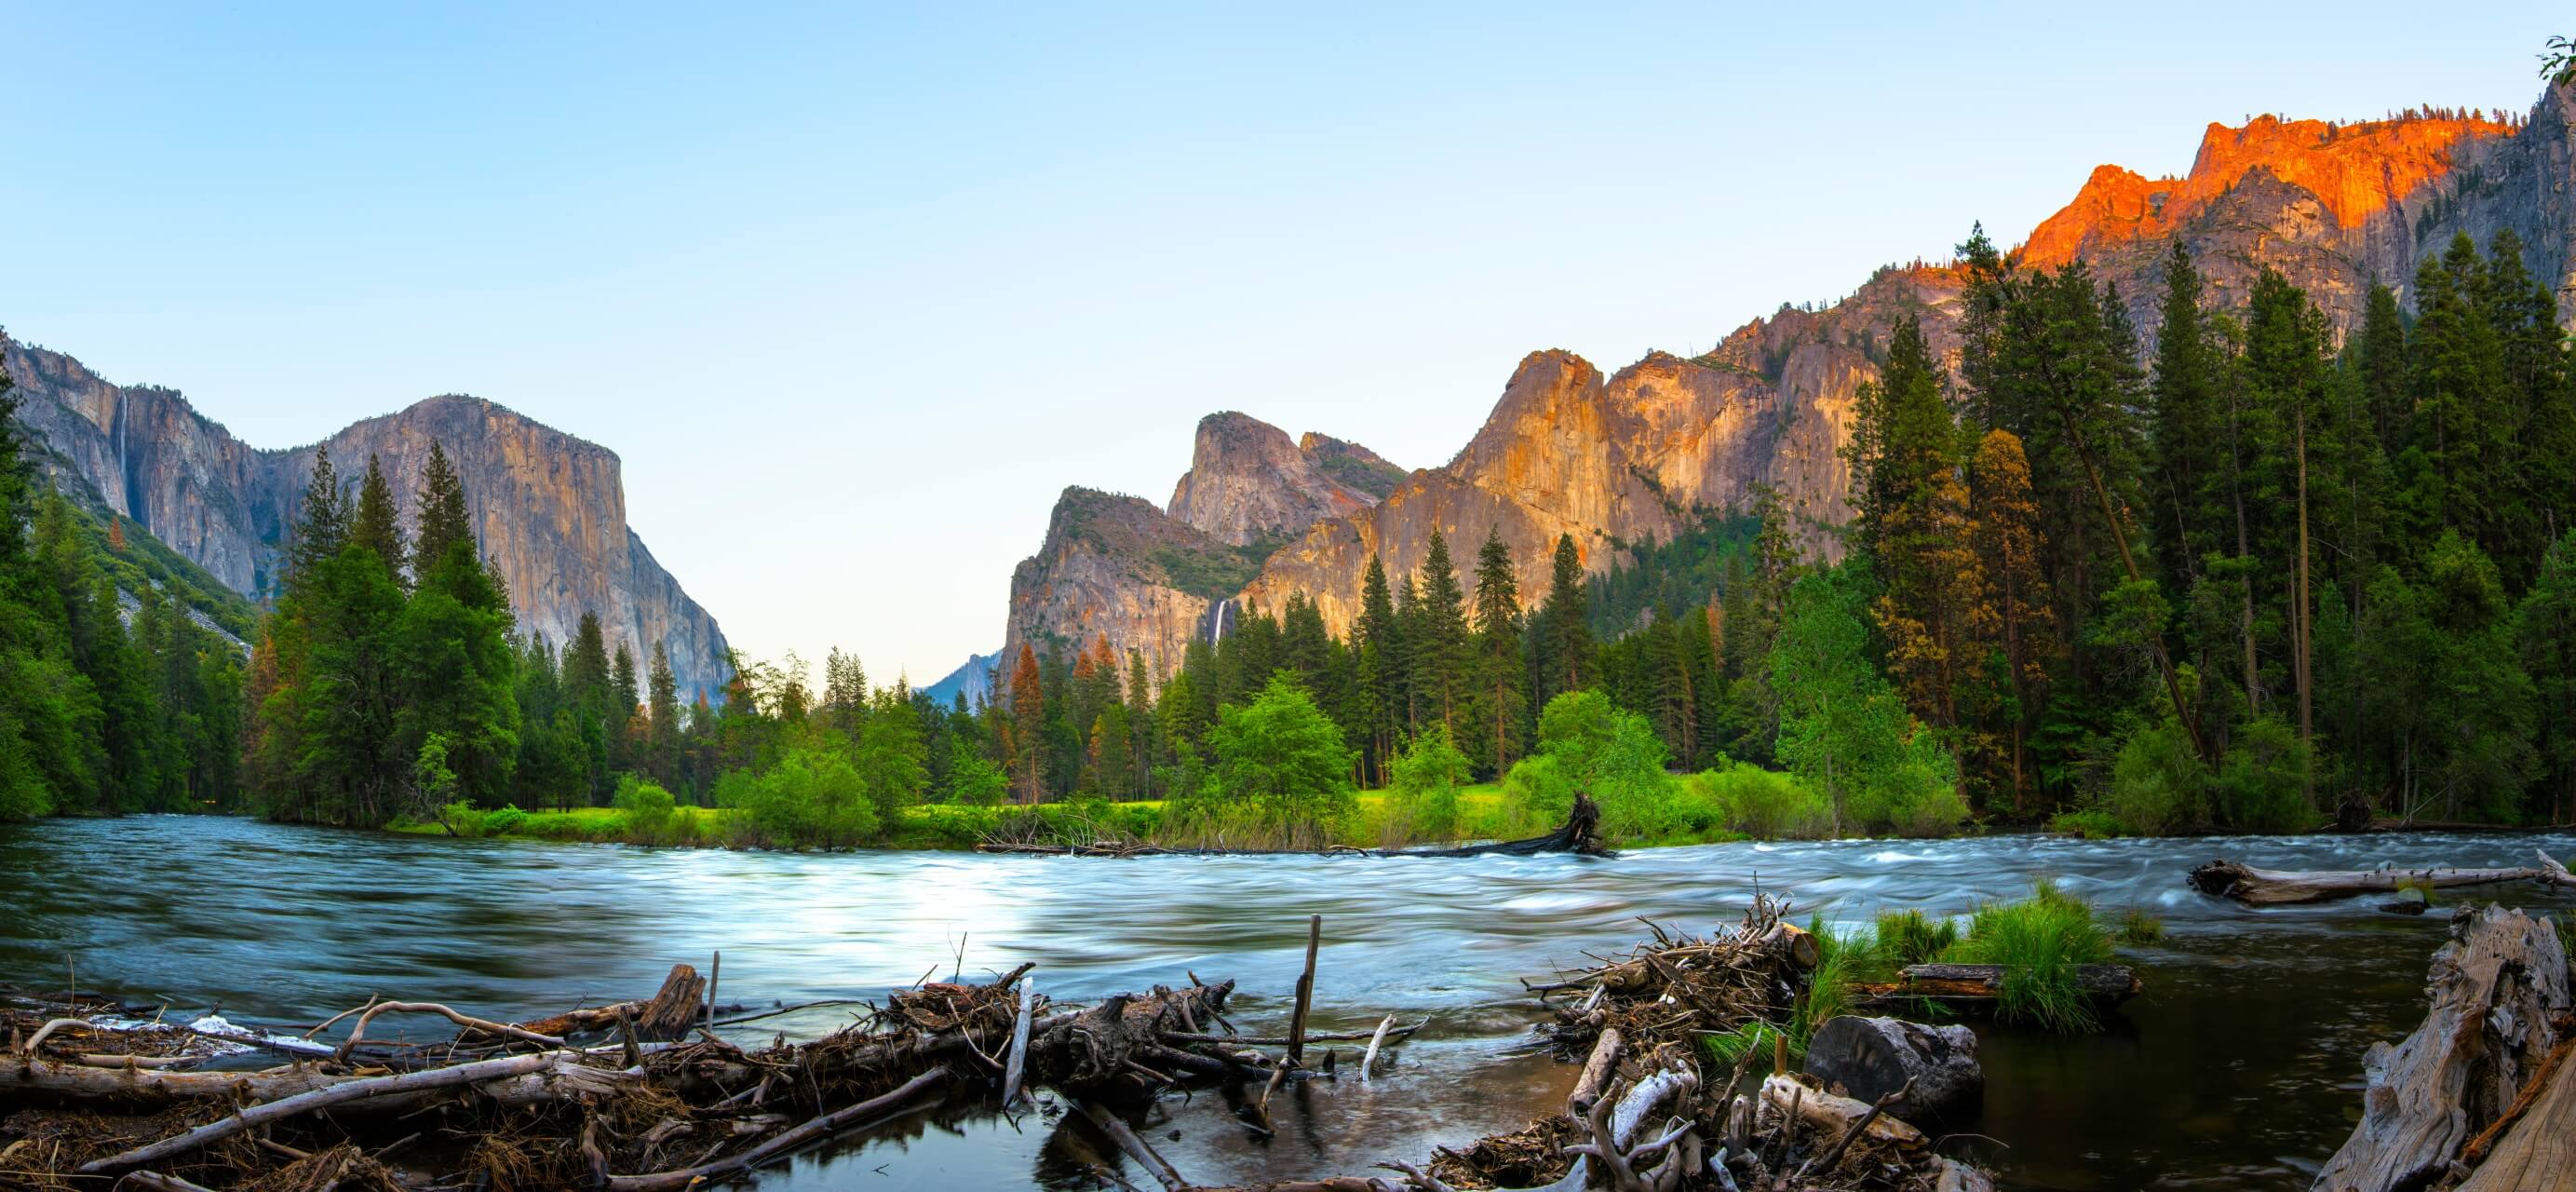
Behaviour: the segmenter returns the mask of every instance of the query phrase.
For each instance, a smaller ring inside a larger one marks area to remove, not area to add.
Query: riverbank
[[[891,826],[862,849],[901,851],[971,851],[995,836],[1086,844],[1105,839],[1153,841],[1167,830],[1165,801],[1071,802],[1030,805],[975,806],[927,803],[897,809]],[[449,814],[435,821],[397,820],[388,830],[411,835],[666,847],[758,848],[761,844],[740,829],[734,809],[681,806],[644,815],[608,806],[532,812],[514,808]],[[1352,812],[1332,824],[1332,845],[1372,849],[1530,836],[1552,829],[1512,803],[1498,782],[1463,786],[1457,791],[1455,829],[1437,837],[1410,830],[1402,801],[1383,789],[1356,793]],[[1656,848],[1739,841],[1750,838],[1718,826],[1617,843],[1620,848]]]

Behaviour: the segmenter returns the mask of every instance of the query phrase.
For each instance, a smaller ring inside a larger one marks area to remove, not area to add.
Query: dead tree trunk
[[[2308,902],[2367,893],[2388,893],[2410,885],[2444,888],[2527,881],[2576,890],[2576,876],[2556,860],[2541,852],[2537,865],[2517,868],[2456,868],[2384,869],[2364,871],[2286,871],[2263,869],[2221,859],[2192,869],[2188,882],[2203,893],[2231,897],[2252,906]]]
[[[2552,924],[2517,910],[2461,907],[2453,915],[2450,940],[2435,953],[2430,970],[2431,1005],[2423,1024],[2398,1045],[2374,1044],[2363,1058],[2366,1080],[2361,1123],[2319,1173],[2314,1192],[2387,1192],[2423,1188],[2447,1173],[2477,1133],[2506,1114],[2559,1040],[2555,1021],[2571,1009],[2567,962]]]

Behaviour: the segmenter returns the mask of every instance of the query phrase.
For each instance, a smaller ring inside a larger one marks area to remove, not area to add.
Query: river
[[[721,1000],[757,1004],[880,995],[961,963],[970,977],[1028,960],[1049,995],[1078,1000],[1200,977],[1241,982],[1229,1015],[1248,1030],[1277,1029],[1301,962],[1307,914],[1324,915],[1315,1028],[1366,1029],[1385,1013],[1430,1024],[1369,1087],[1347,1079],[1301,1089],[1277,1139],[1255,1142],[1211,1094],[1169,1103],[1150,1134],[1182,1172],[1205,1183],[1352,1172],[1522,1124],[1561,1099],[1574,1074],[1532,1048],[1540,1007],[1518,984],[1640,938],[1639,915],[1702,932],[1735,920],[1756,886],[1792,898],[1795,916],[1857,923],[1886,908],[1961,913],[2048,876],[2114,914],[2134,906],[2163,917],[2167,940],[2129,953],[2148,990],[2099,1035],[2071,1040],[1979,1026],[1989,1088],[1975,1152],[2019,1188],[2300,1187],[2355,1120],[2363,1049],[2408,1032],[2423,1014],[2423,975],[2447,918],[2382,915],[2365,900],[2254,911],[2188,891],[2189,866],[2222,855],[2279,868],[2524,864],[2535,847],[2576,853],[2576,834],[2089,842],[2017,836],[1947,841],[1712,845],[1585,859],[1160,858],[1117,861],[930,853],[806,855],[458,840],[293,827],[230,818],[143,817],[0,826],[0,982],[58,989],[70,959],[82,987],[248,1021],[308,1024],[377,995],[439,1001],[505,1020],[650,993],[672,962],[722,955]],[[760,1189],[1091,1187],[1087,1138],[1039,1115],[931,1118],[804,1156],[761,1179]],[[845,1010],[817,1009],[737,1029],[743,1042],[820,1034],[847,1020]],[[2477,893],[2515,904],[2554,905],[2544,891],[2511,886]]]

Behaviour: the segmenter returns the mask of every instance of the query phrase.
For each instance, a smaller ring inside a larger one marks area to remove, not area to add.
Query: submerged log
[[[2188,883],[2205,894],[2230,897],[2252,906],[2300,903],[2370,893],[2391,893],[2403,887],[2449,888],[2529,881],[2560,888],[2576,889],[2576,877],[2562,864],[2544,852],[2536,854],[2538,865],[2525,867],[2479,868],[2437,867],[2356,871],[2291,871],[2264,869],[2222,859],[2192,869]]]
[[[1599,837],[1601,810],[1588,795],[1578,793],[1565,824],[1547,835],[1526,839],[1443,849],[1393,850],[1378,855],[1414,857],[1462,857],[1492,855],[1520,856],[1553,853],[1568,853],[1590,856],[1608,856],[1615,855]]]
[[[2001,993],[2007,966],[1974,964],[1921,964],[1905,967],[1896,982],[1859,984],[1854,987],[1856,1003],[1867,1005],[1900,1003],[1911,1000],[1929,1000],[1956,1010],[1993,1010]],[[2089,964],[2073,966],[2074,981],[2080,991],[2099,1007],[2117,1006],[2142,992],[2143,984],[2129,966],[2114,964]]]
[[[2429,976],[2431,1005],[2422,1024],[2399,1044],[2374,1043],[2363,1057],[2366,1081],[2362,1119],[2348,1140],[2322,1168],[2313,1186],[2319,1192],[2388,1192],[2425,1187],[2450,1171],[2476,1133],[2506,1114],[2560,1039],[2555,1020],[2571,1011],[2568,965],[2553,925],[2519,910],[2460,907],[2452,913],[2451,939],[2434,954]],[[2542,1128],[2565,1132],[2563,1121]]]

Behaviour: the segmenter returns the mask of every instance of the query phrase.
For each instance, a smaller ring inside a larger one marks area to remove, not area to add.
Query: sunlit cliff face
[[[2315,120],[2284,121],[2265,115],[2240,128],[2211,123],[2186,177],[2150,179],[2117,165],[2100,165],[2073,201],[2034,230],[2022,251],[2025,263],[2052,268],[2074,260],[2086,250],[2144,238],[2163,238],[2258,169],[2314,195],[2341,228],[2355,228],[2452,170],[2455,147],[2465,140],[2507,137],[2515,126],[2486,118],[2418,118],[2345,125]]]

